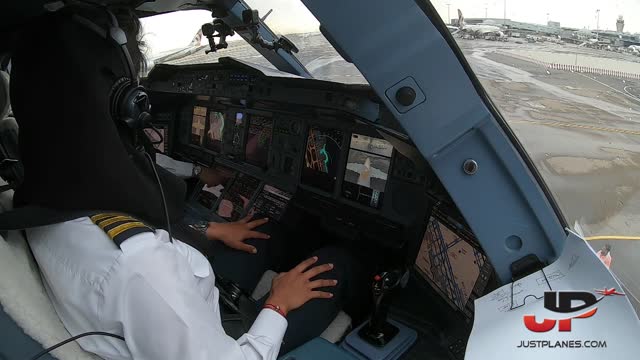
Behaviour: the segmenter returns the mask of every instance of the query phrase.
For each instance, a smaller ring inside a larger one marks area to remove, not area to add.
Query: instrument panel
[[[320,125],[311,120],[294,121],[285,117],[281,118],[276,114],[253,109],[218,109],[197,103],[191,109],[189,143],[177,145],[177,152],[194,161],[210,166],[210,160],[215,159],[219,162],[229,161],[255,167],[258,172],[283,178],[299,178],[299,185],[331,196],[341,184],[339,194],[345,199],[373,209],[379,209],[382,205],[394,153],[393,144],[362,127],[352,126],[333,127]]]
[[[189,206],[200,216],[217,221],[235,221],[251,213],[280,221],[290,206],[318,215],[326,225],[346,235],[357,233],[376,238],[393,246],[402,246],[404,239],[398,235],[420,216],[420,209],[405,205],[406,201],[424,195],[424,174],[403,168],[414,164],[398,153],[392,142],[370,124],[379,123],[384,116],[370,89],[366,86],[336,84],[278,74],[273,76],[239,63],[228,63],[198,66],[178,66],[162,65],[150,73],[147,84],[155,109],[154,118],[166,119],[155,126],[162,126],[166,141],[160,150],[175,158],[218,169],[224,178],[218,186],[210,188],[201,183],[190,197]]]

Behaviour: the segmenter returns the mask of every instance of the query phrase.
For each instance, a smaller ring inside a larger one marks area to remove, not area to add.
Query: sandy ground
[[[555,52],[564,53],[574,51],[582,55],[607,57],[636,62],[631,56],[569,46],[528,44],[497,44],[484,41],[460,41],[460,45],[482,83],[505,118],[518,136],[555,196],[570,224],[578,223],[586,236],[605,235],[640,236],[640,96],[640,81],[547,69],[533,62],[526,61],[508,55],[515,53],[513,47],[535,48],[538,55],[546,51],[549,55],[548,63],[555,60]],[[624,289],[637,312],[640,313],[640,262],[640,242],[629,240],[605,240],[589,242],[596,251],[606,243],[612,246],[612,271],[624,285]]]

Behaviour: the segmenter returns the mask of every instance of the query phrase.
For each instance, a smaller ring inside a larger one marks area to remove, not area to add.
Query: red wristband
[[[286,318],[286,314],[285,313],[279,306],[271,304],[265,304],[263,307],[263,309],[269,309],[274,311],[281,315],[282,317]]]

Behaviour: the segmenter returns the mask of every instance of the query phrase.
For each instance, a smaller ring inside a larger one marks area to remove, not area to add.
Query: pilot
[[[77,340],[82,348],[105,359],[226,359],[276,359],[278,355],[320,335],[347,300],[350,282],[348,259],[332,249],[322,249],[274,279],[270,293],[261,301],[262,307],[250,328],[237,339],[228,336],[222,323],[218,289],[214,285],[219,270],[215,263],[235,263],[226,267],[224,276],[233,279],[233,272],[268,254],[267,248],[272,239],[252,239],[269,236],[255,232],[255,228],[266,221],[246,218],[234,223],[208,224],[205,228],[206,241],[226,250],[213,255],[213,268],[202,253],[174,238],[161,228],[167,226],[165,208],[171,223],[180,223],[185,195],[185,183],[170,172],[154,165],[134,144],[128,125],[113,118],[109,109],[114,86],[128,74],[122,51],[97,34],[115,24],[110,14],[102,8],[83,5],[65,8],[35,20],[18,36],[12,58],[11,102],[20,128],[19,143],[25,178],[13,197],[16,209],[32,207],[50,209],[67,216],[66,220],[26,229],[27,240],[41,271],[46,290],[59,317],[71,335],[100,331],[123,337],[125,341],[105,336],[86,336]],[[113,8],[120,26],[128,35],[127,48],[138,72],[144,62],[137,43],[140,24],[130,10]],[[158,182],[162,184],[164,199],[159,190]],[[246,244],[249,240],[257,242],[252,247]]]

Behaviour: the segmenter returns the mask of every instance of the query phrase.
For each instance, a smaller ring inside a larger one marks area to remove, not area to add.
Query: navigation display
[[[491,267],[486,258],[481,252],[459,236],[436,218],[430,217],[415,264],[415,268],[421,276],[431,284],[447,301],[453,307],[471,318],[473,314],[473,302],[477,296],[481,296],[487,283],[491,271]]]
[[[233,126],[233,131],[231,147],[231,153],[235,155],[244,154],[245,128],[245,114],[241,112],[237,112],[234,117]]]
[[[263,116],[255,115],[251,115],[249,121],[249,126],[246,147],[246,156],[245,160],[249,163],[257,166],[263,168],[267,167],[269,149],[272,135],[273,123],[272,119]]]
[[[193,114],[191,130],[191,142],[193,145],[202,146],[203,141],[205,132],[207,109],[206,107],[198,106],[194,106],[193,110]]]
[[[339,160],[343,143],[343,131],[336,129],[327,129],[313,125],[309,131],[305,156],[305,162],[302,173],[302,182],[306,184],[328,192],[333,191],[336,181]]]
[[[221,195],[224,189],[228,185],[230,180],[235,176],[235,171],[224,167],[218,166],[220,167],[216,167],[216,174],[218,175],[217,179],[218,185],[212,186],[204,185],[196,197],[196,201],[201,205],[208,209],[213,210],[216,202]]]
[[[377,209],[381,204],[387,181],[393,151],[393,147],[388,141],[359,134],[352,134],[349,153],[346,168],[342,190],[343,196],[346,198]]]
[[[293,196],[294,195],[269,185],[265,185],[263,189],[256,199],[249,213],[253,216],[260,217],[268,217],[273,220],[280,221],[287,207],[287,205]]]
[[[215,111],[210,111],[206,131],[206,135],[204,143],[204,147],[215,152],[221,152],[222,148],[222,143],[225,121],[225,116],[223,112]]]
[[[234,182],[223,192],[222,197],[217,209],[217,215],[229,221],[234,221],[239,220],[243,213],[248,207],[250,201],[256,192],[260,184],[260,180],[245,174],[239,173]]]

